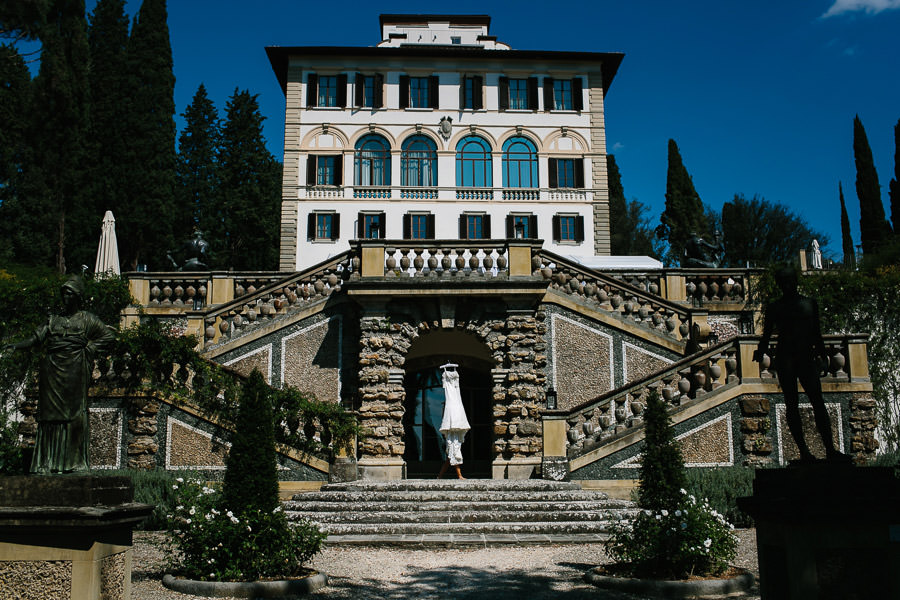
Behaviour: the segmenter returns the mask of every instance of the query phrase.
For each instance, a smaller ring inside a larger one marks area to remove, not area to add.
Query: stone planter
[[[316,573],[305,578],[286,580],[243,582],[210,582],[176,578],[169,574],[164,575],[162,582],[163,586],[176,592],[205,597],[268,598],[278,598],[312,593],[327,585],[327,575],[323,573]]]
[[[602,566],[590,570],[584,577],[585,581],[603,589],[621,591],[645,596],[671,599],[684,598],[716,598],[741,593],[749,590],[754,583],[755,578],[750,572],[738,568],[739,574],[734,577],[719,579],[693,580],[663,580],[641,579],[611,576],[602,573]]]

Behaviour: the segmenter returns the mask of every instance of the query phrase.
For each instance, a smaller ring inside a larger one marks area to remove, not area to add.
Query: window
[[[355,77],[355,90],[354,105],[358,107],[383,108],[383,75],[379,74],[371,75],[365,75],[361,73],[357,73]]]
[[[557,110],[579,111],[583,110],[582,91],[582,82],[581,78],[565,79],[554,79],[546,76],[543,83],[544,93],[544,111]]]
[[[492,165],[491,150],[486,140],[478,136],[467,136],[457,144],[456,175],[456,185],[462,187],[492,187]]]
[[[357,237],[361,239],[380,239],[385,237],[385,213],[381,212],[379,213],[359,213],[358,218],[358,226]]]
[[[332,186],[337,186],[342,184],[342,171],[343,159],[342,155],[309,155],[307,165],[307,185]]]
[[[347,97],[347,74],[329,75],[320,75],[313,73],[309,73],[307,80],[307,107],[346,107]]]
[[[514,188],[538,188],[538,168],[536,146],[528,139],[521,136],[509,138],[503,145],[503,186]]]
[[[579,158],[549,158],[548,163],[549,187],[554,188],[584,188],[584,169],[583,160]]]
[[[461,43],[461,37],[459,36],[451,36],[451,44],[454,45],[460,45]]]
[[[432,187],[437,185],[437,173],[436,146],[434,142],[424,135],[416,135],[406,139],[401,148],[401,185],[405,186],[426,187]]]
[[[572,215],[558,214],[553,217],[553,231],[554,241],[562,243],[579,243],[584,241],[584,217],[579,215]]]
[[[435,223],[435,215],[427,213],[409,213],[403,216],[403,235],[404,239],[434,239]]]
[[[538,237],[537,228],[537,219],[536,215],[530,214],[512,214],[507,216],[506,221],[506,238],[535,239]]]
[[[465,213],[460,216],[459,229],[459,235],[460,239],[489,239],[491,236],[490,215],[479,213]]]
[[[525,79],[512,79],[504,77],[500,77],[498,85],[498,102],[500,110],[537,110],[538,106],[538,93],[537,78],[533,77]]]
[[[438,108],[439,80],[437,75],[425,77],[411,77],[407,75],[401,75],[400,78],[399,104],[401,109],[408,108]]]
[[[381,135],[366,135],[357,142],[354,157],[354,184],[360,186],[390,186],[391,157],[390,150],[387,142]]]
[[[334,241],[338,239],[340,227],[340,214],[332,212],[313,212],[308,214],[308,239],[315,241]]]
[[[461,87],[460,107],[463,109],[474,110],[481,110],[483,107],[483,76],[464,76],[462,80]]]

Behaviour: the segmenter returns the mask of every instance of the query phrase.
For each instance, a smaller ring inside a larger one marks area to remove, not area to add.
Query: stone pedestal
[[[328,481],[331,483],[339,483],[355,481],[359,479],[359,471],[356,457],[336,457],[330,465]]]
[[[49,598],[67,598],[73,600],[126,600],[131,597],[132,531],[152,510],[152,506],[133,502],[133,490],[129,477],[65,476],[28,476],[0,478],[0,598],[12,598],[42,600]]]
[[[761,596],[763,600],[821,600],[857,598],[900,598],[900,482],[889,468],[859,468],[821,463],[810,466],[760,470],[756,472],[753,497],[739,499],[739,506],[756,520]]]

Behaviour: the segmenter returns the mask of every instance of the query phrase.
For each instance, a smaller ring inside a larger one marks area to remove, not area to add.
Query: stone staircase
[[[323,485],[320,491],[297,494],[283,505],[290,520],[304,518],[316,523],[329,534],[327,543],[410,547],[431,546],[443,547],[512,544],[590,543],[604,539],[612,521],[634,513],[634,503],[621,500],[612,500],[603,492],[584,490],[576,483],[535,480],[402,480],[385,482],[363,481]]]

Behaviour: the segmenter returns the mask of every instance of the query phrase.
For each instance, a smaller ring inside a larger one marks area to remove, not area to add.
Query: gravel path
[[[375,599],[393,600],[435,598],[450,599],[525,600],[580,600],[584,599],[637,600],[638,596],[604,591],[583,582],[582,575],[593,566],[607,561],[601,544],[427,550],[345,547],[328,547],[315,557],[310,566],[328,574],[330,581],[329,586],[309,597],[362,600]],[[132,599],[137,600],[193,600],[199,597],[180,594],[164,589],[160,582],[165,569],[165,553],[157,546],[162,534],[150,532],[135,532]],[[754,530],[739,530],[740,543],[735,564],[758,573]],[[758,590],[752,590],[743,600],[759,600]]]

